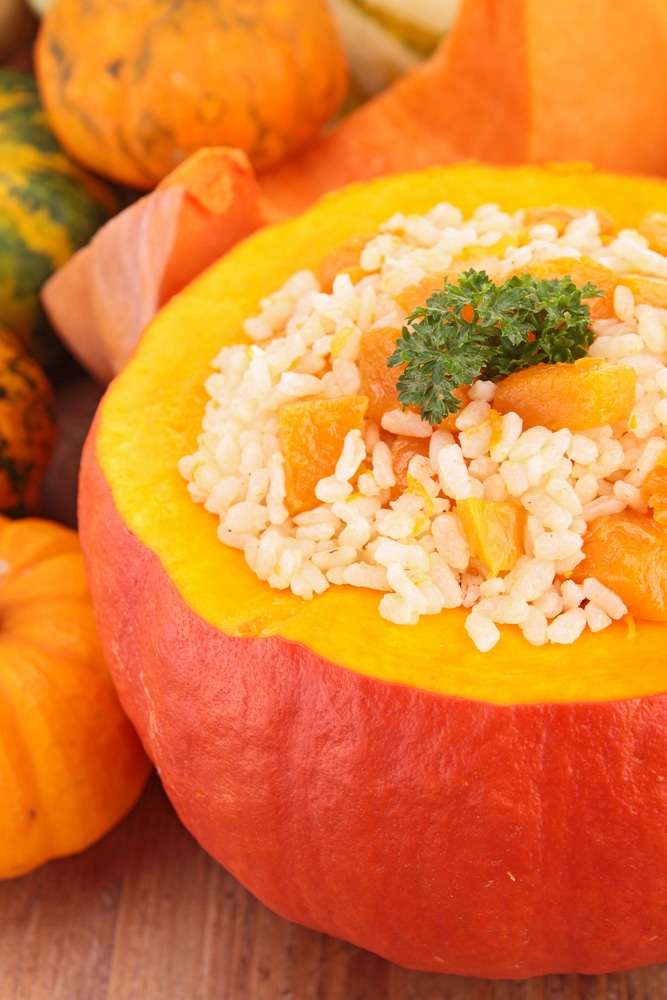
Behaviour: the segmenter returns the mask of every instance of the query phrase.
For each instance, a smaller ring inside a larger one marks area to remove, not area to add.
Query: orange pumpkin
[[[13,521],[0,516],[0,615],[2,619],[0,650],[0,879],[25,873],[52,858],[78,852],[104,835],[135,804],[151,769],[133,729],[119,705],[97,637],[77,533],[54,522],[36,518]]]
[[[35,65],[40,91],[53,130],[74,159],[115,180],[139,188],[151,188],[191,153],[205,146],[224,145],[243,149],[257,169],[272,166],[311,137],[338,108],[346,89],[346,65],[343,49],[326,0],[215,0],[211,3],[187,2],[175,5],[165,0],[114,0],[107,2],[55,0],[41,22],[35,53]]]
[[[0,512],[15,516],[21,516],[35,509],[39,500],[42,482],[55,440],[55,410],[53,393],[50,383],[39,364],[27,354],[19,338],[9,330],[0,326]]]
[[[532,647],[511,626],[488,654],[477,651],[465,633],[463,608],[424,617],[413,628],[389,624],[377,614],[377,595],[351,587],[333,587],[310,602],[270,588],[250,572],[241,553],[216,541],[217,519],[191,501],[176,467],[181,456],[191,453],[199,434],[210,362],[223,344],[241,340],[240,320],[293,272],[316,265],[355,232],[371,232],[397,211],[420,212],[445,199],[467,211],[492,200],[508,209],[555,204],[605,208],[621,226],[633,226],[650,209],[667,210],[667,184],[587,170],[463,166],[386,179],[331,195],[302,217],[261,231],[237,247],[156,316],[132,359],[106,392],[86,445],[80,487],[80,532],[98,626],[123,703],[185,824],[203,846],[263,901],[285,917],[348,940],[408,967],[492,978],[518,978],[553,972],[599,973],[667,960],[667,681],[663,664],[665,624],[638,620],[633,631],[623,622],[581,636],[576,649],[555,645]]]

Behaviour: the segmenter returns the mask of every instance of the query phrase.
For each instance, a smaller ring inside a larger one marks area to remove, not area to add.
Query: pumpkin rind
[[[250,0],[174,5],[162,0],[94,2],[55,0],[41,22],[35,53],[35,66],[41,94],[56,135],[75,159],[104,175],[134,187],[151,188],[199,147],[221,145],[242,148],[257,169],[272,166],[311,137],[337,111],[345,92],[347,75],[343,49],[325,0]]]
[[[0,319],[21,337],[30,353],[44,366],[54,365],[66,352],[46,321],[38,294],[45,280],[78,249],[87,243],[93,234],[118,208],[116,197],[103,182],[89,175],[66,156],[50,129],[32,75],[3,68],[0,72],[0,242]]]
[[[633,633],[622,623],[579,639],[575,657],[567,647],[530,647],[509,628],[491,654],[476,651],[463,630],[463,613],[447,611],[409,628],[390,625],[377,615],[377,596],[341,586],[307,603],[256,581],[240,554],[216,543],[215,518],[191,502],[175,467],[199,433],[206,373],[222,342],[241,339],[240,322],[268,292],[300,267],[313,267],[354,232],[368,232],[396,211],[421,212],[439,200],[451,200],[466,210],[493,200],[510,210],[527,205],[569,204],[607,209],[621,226],[634,226],[647,210],[667,208],[667,185],[576,168],[499,170],[463,165],[353,187],[326,198],[302,218],[260,232],[232,251],[157,317],[103,401],[84,452],[80,497],[82,544],[101,638],[122,700],[186,825],[205,848],[267,904],[288,918],[342,937],[409,967],[492,978],[518,978],[553,972],[600,973],[665,960],[667,913],[667,686],[662,660],[664,625],[639,621]],[[187,345],[173,335],[187,324],[191,336]]]
[[[76,532],[52,522],[31,517],[14,522],[0,516],[0,557],[4,566],[0,589],[0,803],[0,878],[10,878],[30,870],[52,858],[81,851],[109,831],[135,803],[151,770],[134,730],[121,709],[98,640]]]

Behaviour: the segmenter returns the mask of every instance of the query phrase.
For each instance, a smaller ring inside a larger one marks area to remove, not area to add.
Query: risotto
[[[601,214],[556,208],[508,213],[495,203],[481,206],[468,219],[453,205],[442,203],[423,216],[395,215],[372,236],[353,239],[315,273],[302,270],[260,303],[260,312],[243,324],[250,342],[222,348],[205,385],[209,398],[195,454],[183,457],[178,466],[193,500],[219,518],[218,539],[242,551],[249,568],[267,584],[309,600],[333,586],[367,587],[378,592],[378,614],[397,625],[415,625],[422,615],[440,614],[458,606],[467,609],[466,630],[479,651],[492,649],[506,624],[520,629],[529,644],[572,643],[586,629],[596,632],[629,614],[623,599],[601,580],[581,572],[585,532],[597,518],[627,510],[650,513],[641,487],[663,456],[667,423],[667,309],[648,304],[650,279],[667,280],[667,260],[636,231],[616,231]],[[547,271],[557,259],[563,275],[580,268],[612,278],[609,308],[600,316],[591,305],[593,338],[588,355],[628,365],[635,373],[634,396],[621,420],[584,430],[525,425],[520,413],[493,409],[498,383],[480,378],[463,392],[460,410],[435,427],[387,393],[387,370],[394,384],[399,371],[368,368],[369,345],[389,336],[390,352],[422,290],[469,268],[485,271],[496,283],[523,271]],[[480,500],[513,515],[505,558],[489,558],[474,531],[474,505]],[[330,458],[318,454],[325,442]]]

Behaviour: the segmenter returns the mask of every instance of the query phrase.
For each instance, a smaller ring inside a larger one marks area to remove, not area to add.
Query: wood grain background
[[[489,981],[408,971],[349,944],[287,922],[265,908],[198,846],[181,824],[154,776],[137,806],[125,820],[101,842],[76,857],[57,860],[22,878],[0,883],[0,1000],[667,1000],[667,964],[621,974],[600,976],[554,975],[522,981]]]

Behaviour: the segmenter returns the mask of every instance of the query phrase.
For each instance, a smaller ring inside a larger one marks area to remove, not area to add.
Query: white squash
[[[389,86],[394,80],[428,56],[449,29],[459,7],[460,0],[330,0],[333,11],[338,21],[348,54],[352,94],[361,101]]]

